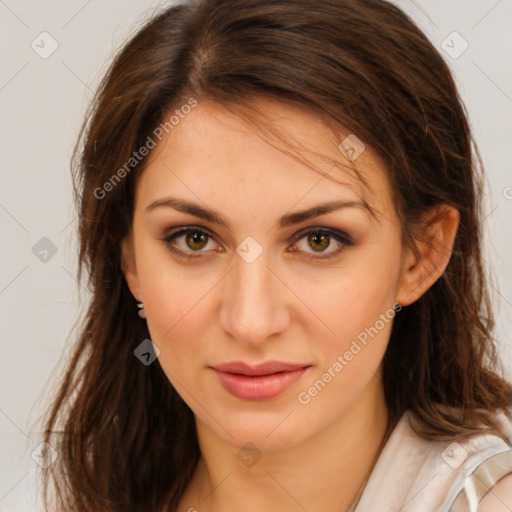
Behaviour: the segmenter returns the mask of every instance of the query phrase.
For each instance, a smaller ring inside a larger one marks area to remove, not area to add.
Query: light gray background
[[[42,510],[36,499],[36,464],[30,454],[39,445],[38,420],[56,377],[68,357],[69,333],[80,312],[78,286],[75,280],[77,242],[75,236],[76,216],[72,204],[69,158],[88,102],[115,51],[157,7],[169,4],[161,1],[109,0],[39,1],[0,0],[1,73],[0,78],[0,131],[1,164],[0,219],[2,243],[0,285],[0,306],[2,329],[0,428],[1,455],[0,478],[0,511]],[[497,333],[507,375],[511,379],[512,278],[511,262],[512,234],[512,154],[511,150],[512,78],[509,64],[512,60],[512,0],[395,0],[423,29],[450,64],[469,112],[472,125],[488,174],[488,192],[485,222],[487,261],[497,277],[493,287],[497,301]],[[57,247],[56,255],[31,250],[45,236]],[[51,38],[39,35],[46,30],[58,44],[56,51],[44,59],[31,48],[32,41],[40,53],[51,49]],[[459,57],[466,40],[469,46]],[[82,301],[88,294],[82,289]]]

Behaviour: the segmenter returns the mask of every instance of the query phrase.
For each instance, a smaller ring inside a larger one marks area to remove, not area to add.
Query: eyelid
[[[202,233],[207,235],[213,239],[216,239],[215,235],[207,228],[199,225],[184,225],[182,226],[178,226],[174,228],[167,230],[163,240],[170,239],[175,235],[181,234],[185,234],[194,230]]]
[[[334,228],[323,226],[317,225],[319,226],[309,226],[300,230],[296,233],[291,236],[288,240],[289,242],[297,240],[301,238],[305,235],[311,232],[317,233],[318,232],[323,232],[329,234],[334,237],[338,236],[338,237],[342,239],[349,245],[354,245],[354,242],[351,236],[347,233],[341,230]]]

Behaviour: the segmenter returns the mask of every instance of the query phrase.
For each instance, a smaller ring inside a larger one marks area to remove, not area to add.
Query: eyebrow
[[[375,213],[371,207],[365,202],[360,200],[356,201],[343,201],[332,201],[316,205],[310,208],[297,212],[284,214],[278,221],[279,228],[282,228],[297,224],[322,215],[345,208],[349,208],[353,207],[360,208],[370,213],[371,217],[375,217]],[[172,197],[168,197],[156,200],[146,207],[146,212],[149,212],[159,207],[169,207],[181,212],[195,216],[213,223],[221,225],[231,230],[229,222],[223,215],[216,211],[185,200]]]

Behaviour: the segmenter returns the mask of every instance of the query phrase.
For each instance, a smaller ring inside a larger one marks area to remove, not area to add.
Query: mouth
[[[306,372],[311,365],[305,364],[287,363],[275,361],[272,361],[252,366],[242,362],[235,362],[217,365],[211,368],[217,376],[222,387],[231,394],[238,398],[248,400],[263,400],[273,398],[283,393],[299,380]]]

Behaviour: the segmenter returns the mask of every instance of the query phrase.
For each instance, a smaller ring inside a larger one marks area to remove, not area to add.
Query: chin
[[[250,411],[231,411],[228,415],[224,412],[212,413],[213,417],[224,418],[220,425],[207,416],[206,419],[201,413],[201,423],[209,430],[229,444],[237,448],[237,450],[244,449],[249,443],[262,452],[276,452],[292,448],[300,444],[311,435],[315,435],[310,429],[315,426],[306,418],[298,419],[298,410],[291,407],[282,407],[279,411],[269,412],[254,409]],[[308,426],[308,430],[304,430],[304,426]]]

